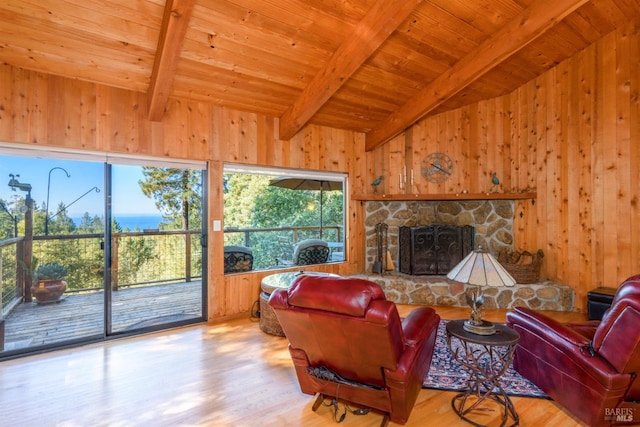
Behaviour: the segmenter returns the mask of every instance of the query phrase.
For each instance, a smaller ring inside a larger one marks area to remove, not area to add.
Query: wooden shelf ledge
[[[452,194],[448,193],[420,194],[357,194],[352,196],[352,200],[369,201],[409,201],[413,200],[430,201],[445,201],[468,200],[515,200],[536,199],[538,193],[532,192],[524,193],[456,193]]]

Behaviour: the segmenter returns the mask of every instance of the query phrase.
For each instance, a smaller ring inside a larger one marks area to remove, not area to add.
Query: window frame
[[[225,162],[223,165],[222,176],[232,173],[254,175],[262,175],[274,178],[279,177],[311,179],[339,182],[342,184],[342,230],[343,252],[342,259],[334,261],[329,260],[327,263],[338,263],[347,261],[347,254],[345,250],[349,237],[348,221],[349,183],[348,174],[344,172],[324,171],[309,169],[304,169],[285,167],[276,167],[229,163]],[[276,265],[257,269],[251,271],[260,271],[286,269],[292,267],[285,265]],[[223,212],[222,225],[223,235],[227,229]],[[230,274],[237,274],[235,273],[225,273],[225,275]],[[223,205],[225,197],[223,194]],[[321,264],[312,264],[315,265],[323,265]]]

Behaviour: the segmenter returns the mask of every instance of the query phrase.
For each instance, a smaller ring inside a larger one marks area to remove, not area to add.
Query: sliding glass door
[[[110,332],[121,332],[144,328],[151,328],[203,318],[203,294],[202,290],[203,252],[201,242],[203,220],[201,207],[203,171],[195,169],[128,165],[110,165],[111,201],[109,207],[111,235],[110,301],[109,305],[111,309]]]
[[[7,173],[0,189],[0,359],[74,344],[106,339],[110,337],[205,320],[206,261],[202,235],[205,171],[203,165],[152,164],[136,159],[95,158],[77,153],[53,153],[28,150],[12,150],[0,145],[0,170]]]

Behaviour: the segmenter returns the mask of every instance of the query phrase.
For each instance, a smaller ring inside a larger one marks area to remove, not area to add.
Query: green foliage
[[[230,173],[224,175],[225,196],[224,200],[225,244],[249,245],[253,250],[255,269],[267,268],[276,264],[276,258],[282,254],[282,248],[278,242],[280,237],[288,238],[293,244],[294,236],[293,230],[269,231],[249,233],[249,242],[245,241],[245,234],[241,232],[231,232],[233,228],[249,229],[295,227],[311,227],[308,231],[300,230],[297,235],[298,241],[309,238],[319,238],[320,214],[320,204],[322,195],[322,226],[343,226],[343,191],[321,191],[287,189],[268,185],[272,177],[245,173]],[[326,240],[339,240],[334,230],[324,230],[322,237]]]
[[[104,233],[104,223],[101,217],[96,215],[92,217],[86,211],[80,221],[80,223],[77,227],[77,231],[82,234],[100,233]]]
[[[141,272],[144,265],[159,257],[155,250],[156,240],[152,237],[121,237],[119,247],[118,283],[134,283],[139,281],[138,273]]]
[[[146,196],[154,200],[157,208],[174,227],[182,230],[197,229],[201,227],[202,219],[201,211],[202,207],[202,173],[196,170],[172,168],[143,167],[144,180],[139,181],[140,188]]]
[[[36,268],[35,274],[38,280],[59,280],[65,278],[67,275],[67,271],[65,267],[57,263],[53,262],[54,263],[48,263],[42,264]]]

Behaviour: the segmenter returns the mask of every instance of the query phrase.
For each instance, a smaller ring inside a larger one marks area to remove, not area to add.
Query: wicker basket
[[[540,269],[544,255],[542,250],[538,250],[535,255],[525,251],[520,252],[516,251],[510,251],[503,249],[499,251],[498,260],[505,269],[510,273],[517,283],[526,284],[536,283],[539,279],[540,275]]]

